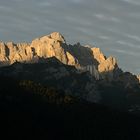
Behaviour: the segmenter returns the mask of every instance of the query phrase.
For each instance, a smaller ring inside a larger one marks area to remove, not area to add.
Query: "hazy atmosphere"
[[[112,55],[116,57],[121,68],[137,74],[140,73],[140,24],[140,0],[77,0],[0,0],[0,40],[5,41],[23,42],[24,41],[30,42],[34,38],[48,34],[54,31],[59,31],[65,36],[67,43],[73,44],[80,41],[83,45],[87,44],[94,45],[101,48],[101,49],[107,56]]]

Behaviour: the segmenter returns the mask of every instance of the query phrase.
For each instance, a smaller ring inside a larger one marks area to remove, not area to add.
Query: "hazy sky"
[[[7,41],[21,42],[26,41],[31,42],[31,40],[37,37],[42,36],[54,31],[59,31],[64,35],[67,42],[73,44],[80,41],[82,45],[88,44],[95,45],[100,48],[107,56],[111,55],[116,57],[118,61],[120,67],[124,70],[128,70],[134,73],[140,73],[140,0],[0,0],[0,40]]]

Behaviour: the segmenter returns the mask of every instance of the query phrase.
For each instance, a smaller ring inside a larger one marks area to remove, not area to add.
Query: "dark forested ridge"
[[[139,110],[137,113],[134,109],[139,109],[139,107],[131,106],[136,104],[139,105],[140,97],[139,93],[140,87],[136,77],[129,73],[121,73],[115,80],[111,81],[107,79],[96,80],[89,72],[77,70],[75,67],[62,64],[62,63],[55,58],[50,58],[44,60],[39,63],[27,64],[17,62],[9,66],[0,68],[0,127],[1,129],[0,134],[10,138],[14,137],[19,139],[23,138],[25,139],[32,137],[42,139],[44,138],[52,140],[57,139],[83,139],[87,140],[98,139],[109,139],[138,140],[140,139],[140,119]],[[134,111],[128,111],[130,105]]]
[[[134,113],[139,113],[140,105],[140,85],[138,80],[136,76],[131,74],[132,73],[126,72],[120,73],[115,79],[111,81],[108,79],[102,79],[96,80],[94,76],[92,76],[89,72],[85,71],[78,70],[73,66],[66,65],[62,63],[57,59],[54,57],[51,58],[39,60],[42,62],[32,64],[28,64],[22,63],[17,62],[9,66],[4,67],[0,68],[0,76],[4,76],[14,78],[20,81],[22,80],[21,85],[26,87],[27,88],[28,88],[27,84],[35,87],[30,90],[39,89],[35,91],[38,93],[43,92],[48,92],[44,89],[45,86],[50,87],[58,91],[58,95],[64,93],[62,94],[73,96],[81,100],[85,100],[89,102],[96,102],[103,104],[112,108],[116,108],[120,110],[127,111],[129,110]],[[41,85],[44,86],[44,87],[41,87]],[[26,81],[25,83],[23,82]],[[37,85],[34,84],[36,83]]]
[[[130,139],[134,140],[140,138],[140,117],[127,113],[121,112],[104,107],[101,105],[92,103],[88,103],[77,99],[71,96],[67,97],[63,94],[57,94],[63,91],[58,91],[54,89],[40,85],[38,90],[36,87],[37,83],[30,81],[17,81],[13,79],[4,77],[0,77],[0,111],[1,113],[0,118],[1,136],[13,138],[12,137],[19,139],[33,137],[42,139],[44,138],[53,140],[54,139],[83,139],[87,140],[94,139],[105,139],[109,138],[118,140],[119,139],[129,140]]]

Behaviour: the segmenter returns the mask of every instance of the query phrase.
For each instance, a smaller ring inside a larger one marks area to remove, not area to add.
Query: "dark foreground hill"
[[[47,139],[53,140],[56,139],[83,139],[87,140],[100,139],[111,139],[116,140],[120,139],[125,140],[140,140],[140,118],[136,116],[127,113],[123,113],[115,110],[112,110],[97,104],[90,104],[86,102],[78,100],[71,96],[71,100],[67,100],[67,102],[59,102],[59,103],[52,99],[56,97],[49,98],[52,94],[55,95],[61,91],[52,90],[48,87],[46,95],[39,94],[34,90],[30,90],[21,86],[21,82],[8,78],[4,77],[0,77],[0,113],[1,111],[0,120],[0,126],[1,130],[0,132],[0,136],[5,138],[10,137],[8,138],[26,139],[30,138]],[[57,99],[63,99],[59,101],[64,100],[65,96],[64,97],[62,93]],[[32,88],[36,84],[32,84]]]
[[[14,78],[18,80],[33,81],[37,83],[39,83],[45,86],[53,87],[58,90],[63,91],[65,95],[71,95],[76,97],[76,98],[88,101],[88,102],[101,103],[107,106],[121,110],[131,110],[131,112],[139,113],[140,99],[140,86],[138,81],[136,77],[130,73],[129,72],[125,72],[121,74],[116,78],[114,80],[110,81],[104,79],[100,80],[96,80],[88,71],[80,70],[77,69],[73,66],[66,65],[60,62],[57,58],[53,57],[45,59],[41,57],[39,63],[30,64],[16,62],[13,64],[9,66],[1,67],[0,70],[0,76],[4,76]],[[39,85],[36,85],[37,89]]]

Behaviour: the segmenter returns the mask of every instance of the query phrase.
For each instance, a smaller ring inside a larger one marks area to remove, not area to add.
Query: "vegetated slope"
[[[16,62],[12,65],[0,68],[0,75],[2,76],[6,76],[14,78],[20,80],[29,80],[46,85],[50,87],[53,87],[58,90],[62,90],[64,91],[66,95],[71,95],[76,97],[80,99],[83,99],[90,102],[97,102],[113,108],[116,108],[120,110],[132,110],[133,107],[134,112],[136,112],[135,105],[139,105],[140,97],[140,86],[138,80],[135,76],[130,73],[126,72],[121,74],[115,79],[110,81],[111,80],[106,79],[96,80],[90,73],[86,71],[78,70],[73,66],[66,65],[62,63],[57,59],[54,57],[50,58],[46,58],[48,59],[40,58],[40,59],[38,63],[31,64],[27,64]],[[137,113],[139,112],[138,110]]]
[[[118,140],[119,139],[132,139],[132,140],[140,138],[140,118],[133,115],[112,110],[97,104],[92,104],[72,98],[72,102],[62,102],[59,104],[56,102],[49,102],[48,97],[55,93],[55,91],[57,96],[57,90],[54,89],[52,93],[48,86],[48,92],[51,92],[45,96],[41,94],[36,93],[35,90],[28,90],[33,88],[37,84],[28,84],[29,81],[24,82],[29,86],[24,89],[20,82],[9,78],[4,77],[0,77],[0,85],[1,83],[0,92],[0,109],[1,113],[0,118],[1,136],[13,138],[39,138],[44,139],[42,138],[51,139],[83,139],[87,140],[94,139],[107,139],[109,138]],[[61,96],[64,100],[64,96],[60,94],[59,99]]]
[[[102,98],[102,103],[108,106],[117,108],[121,110],[128,110],[132,112],[132,113],[136,113],[140,114],[139,110],[140,102],[140,85],[138,80],[135,75],[133,75],[129,72],[124,72],[121,74],[115,79],[111,81],[105,80],[100,80],[96,83],[98,83],[98,89]]]
[[[84,46],[79,43],[72,45],[67,43],[63,36],[58,32],[54,32],[49,35],[45,35],[45,36],[34,39],[31,43],[19,43],[7,42],[9,43],[0,42],[0,66],[10,65],[9,67],[1,68],[0,71],[1,75],[11,76],[19,79],[30,80],[49,85],[54,87],[60,90],[64,90],[66,94],[75,96],[81,98],[85,99],[91,102],[99,102],[105,105],[117,108],[124,110],[135,110],[132,112],[140,111],[140,93],[140,86],[138,78],[134,75],[128,72],[123,72],[119,66],[116,59],[113,56],[107,57],[100,51],[100,49],[93,46],[88,45]]]
[[[71,66],[65,65],[58,60],[54,57],[46,59],[43,62],[31,64],[15,63],[12,65],[6,67],[2,67],[0,70],[0,75],[4,75],[7,76],[21,80],[31,80],[42,84],[47,85],[51,87],[55,87],[56,89],[66,91],[64,92],[68,95],[72,95],[88,101],[97,102],[99,102],[100,98],[100,96],[99,94],[95,82],[96,84],[95,78],[92,76],[91,76],[89,72],[84,72],[78,71],[75,67]]]

